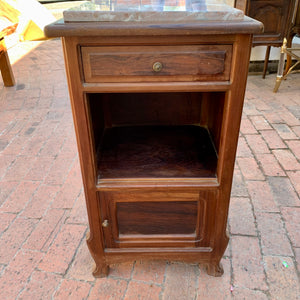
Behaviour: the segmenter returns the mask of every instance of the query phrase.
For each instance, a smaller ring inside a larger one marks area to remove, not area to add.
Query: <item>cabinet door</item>
[[[248,0],[248,6],[246,14],[264,24],[264,33],[261,35],[255,35],[254,40],[254,44],[261,43],[270,44],[274,43],[274,44],[278,43],[281,44],[283,39],[286,34],[291,17],[290,7],[294,0]]]
[[[217,190],[211,190],[192,193],[142,192],[100,192],[99,197],[105,243],[107,248],[140,247],[209,247],[212,230],[214,226],[215,207]]]

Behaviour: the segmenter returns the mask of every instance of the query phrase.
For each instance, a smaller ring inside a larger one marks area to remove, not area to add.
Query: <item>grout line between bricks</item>
[[[194,285],[195,287],[195,296],[193,300],[197,300],[198,298],[198,283],[200,279],[201,274],[199,266],[199,263],[194,263],[196,264],[195,273],[196,273]]]
[[[285,234],[287,238],[288,239],[291,246],[291,251],[292,249],[293,256],[289,256],[291,257],[295,267],[295,269],[300,283],[300,271],[297,267],[296,255],[295,252],[294,248],[297,248],[295,247],[294,247],[288,231],[286,228],[286,225],[285,220],[281,212],[280,215],[283,225],[284,231],[285,229],[286,234]],[[287,255],[283,255],[288,257],[290,257]]]
[[[230,270],[230,283],[231,287],[229,288],[233,287],[234,289],[234,275],[233,271],[232,254],[232,252],[231,242],[230,239],[227,247],[229,247],[229,251],[230,257],[229,256]],[[229,232],[230,232],[232,232],[231,231],[231,227],[228,221]],[[229,298],[234,299],[233,296],[232,291]],[[232,233],[230,233],[230,235],[231,237],[231,234]]]
[[[69,262],[68,267],[65,271],[63,275],[64,279],[65,277],[68,273],[71,267],[72,266],[78,252],[81,244],[85,239],[86,237],[86,235],[89,229],[87,227],[86,230],[84,232],[82,237],[77,246],[77,248],[76,248],[71,261]],[[89,281],[84,281],[87,282]]]
[[[126,280],[127,283],[126,288],[124,291],[124,293],[122,299],[123,300],[125,299],[128,289],[129,285],[132,280],[134,270],[136,262],[135,260],[133,263],[133,264],[130,275],[129,279]],[[124,278],[123,280],[125,280]]]
[[[165,269],[164,271],[164,275],[162,283],[162,288],[159,296],[159,300],[162,300],[164,296],[165,288],[166,279],[167,269],[169,268],[170,262],[168,261],[166,261]]]

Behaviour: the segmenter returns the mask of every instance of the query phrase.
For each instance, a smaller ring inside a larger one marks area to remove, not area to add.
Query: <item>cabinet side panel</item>
[[[87,103],[91,120],[92,134],[94,140],[94,144],[95,150],[94,148],[95,152],[101,141],[102,136],[103,136],[105,125],[105,118],[108,118],[107,117],[104,110],[105,110],[105,104],[104,106],[105,101],[100,101],[99,97],[95,94],[88,94],[87,97]]]
[[[201,110],[201,120],[200,124],[207,127],[217,152],[218,154],[220,144],[222,124],[223,120],[224,102],[225,97],[225,93],[218,92],[220,93],[203,93],[202,99],[203,98]]]

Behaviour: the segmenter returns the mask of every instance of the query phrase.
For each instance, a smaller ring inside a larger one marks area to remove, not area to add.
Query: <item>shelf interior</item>
[[[104,137],[98,151],[99,158],[98,169],[99,178],[158,178],[187,177],[206,177],[210,178],[216,176],[217,156],[213,145],[208,133],[207,129],[199,126],[186,125],[184,126],[137,126],[113,127],[105,130]]]
[[[219,92],[212,93],[145,93],[87,94],[87,100],[90,116],[92,133],[98,173],[98,180],[106,179],[151,178],[216,178],[218,163],[218,153],[220,144],[221,128],[225,97],[225,93]]]

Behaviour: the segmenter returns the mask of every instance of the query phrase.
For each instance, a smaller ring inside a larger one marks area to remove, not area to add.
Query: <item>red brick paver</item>
[[[86,299],[87,298],[91,288],[91,286],[89,283],[77,281],[69,280],[65,279],[60,286],[58,290],[55,294],[53,299],[58,300],[63,300],[67,299],[78,300]]]
[[[199,271],[198,266],[193,264],[174,263],[170,263],[166,269],[166,274],[164,291],[162,299],[166,300],[177,299],[195,299],[197,291],[197,274]]]
[[[43,259],[39,266],[39,268],[45,271],[57,273],[64,274],[68,268],[73,258],[74,253],[78,247],[81,239],[82,239],[85,230],[85,226],[81,225],[72,225],[66,224],[68,225],[62,226],[61,230],[58,234],[53,243],[50,247],[49,250]]]
[[[89,299],[98,300],[109,300],[120,299],[124,299],[128,284],[128,282],[122,279],[118,279],[109,278],[105,279],[99,279],[96,281],[94,286],[91,291]]]
[[[276,202],[275,201],[271,188],[268,182],[264,181],[248,181],[247,183],[248,191],[250,195],[253,204],[254,210],[255,211],[262,211],[275,212],[279,211],[279,209]]]
[[[252,206],[249,199],[247,198],[233,198],[232,196],[231,201],[229,217],[230,230],[231,234],[250,235],[256,236],[257,234],[256,230],[254,217],[253,215]]]
[[[284,299],[298,299],[300,294],[299,279],[297,272],[295,268],[293,260],[289,257],[283,257],[267,256],[264,258],[265,262],[265,268],[268,281],[269,287],[270,298],[279,300]]]
[[[245,135],[247,142],[251,149],[254,154],[256,154],[269,153],[270,151],[266,143],[260,135]]]
[[[238,286],[244,287],[250,289],[267,290],[267,287],[262,260],[261,250],[260,248],[259,239],[255,237],[239,236],[233,236],[232,239],[232,256],[233,278],[233,285]]]
[[[283,217],[286,223],[286,227],[290,237],[293,245],[296,247],[300,247],[300,221],[300,207],[286,207],[282,209],[282,211]]]
[[[17,83],[14,87],[6,88],[0,83],[0,299],[152,299],[299,299],[300,291],[300,170],[299,163],[300,147],[299,95],[300,75],[290,75],[282,84],[277,94],[272,93],[276,75],[269,75],[263,81],[260,76],[249,76],[244,107],[233,183],[229,222],[230,243],[222,262],[225,272],[221,278],[207,276],[204,266],[177,262],[157,261],[133,261],[112,265],[108,278],[95,279],[92,275],[94,264],[85,241],[88,223],[74,131],[63,62],[62,48],[59,39],[42,42],[23,42],[9,50]]]
[[[252,123],[257,130],[264,130],[271,129],[271,127],[268,122],[263,116],[259,115],[255,116],[250,116],[250,119]],[[257,109],[261,109],[261,108],[256,105]]]
[[[260,132],[260,133],[267,143],[270,149],[275,149],[288,148],[275,130],[264,130]]]
[[[39,299],[51,299],[52,296],[56,290],[60,282],[61,278],[61,276],[53,273],[48,273],[46,272],[34,271],[29,281],[25,288],[21,293],[18,299],[26,300]]]
[[[159,299],[159,298],[161,291],[161,287],[151,284],[150,285],[142,282],[131,281],[128,286],[124,300],[128,300],[141,299],[146,300]]]
[[[165,262],[161,261],[137,261],[134,266],[134,270],[132,276],[133,280],[134,279],[150,282],[153,282],[158,284],[162,284],[164,280],[164,277],[166,265]]]
[[[274,156],[275,155],[269,154],[256,154],[257,160],[261,167],[263,171],[266,176],[285,176],[285,173]]]
[[[284,255],[293,256],[292,250],[286,230],[285,230],[283,221],[281,218],[280,214],[274,213],[265,213],[261,212],[256,214],[258,229],[260,234],[261,240],[261,245],[262,253],[266,255]]]
[[[250,158],[237,158],[238,165],[239,165],[245,179],[248,180],[264,180],[264,176],[260,169],[259,168],[258,164],[254,158],[252,157],[248,157]]]
[[[37,253],[33,251],[20,250],[16,256],[11,260],[9,264],[5,269],[0,279],[0,299],[16,299],[17,295],[22,291],[31,275],[34,271],[38,263],[42,256],[42,253]]]

